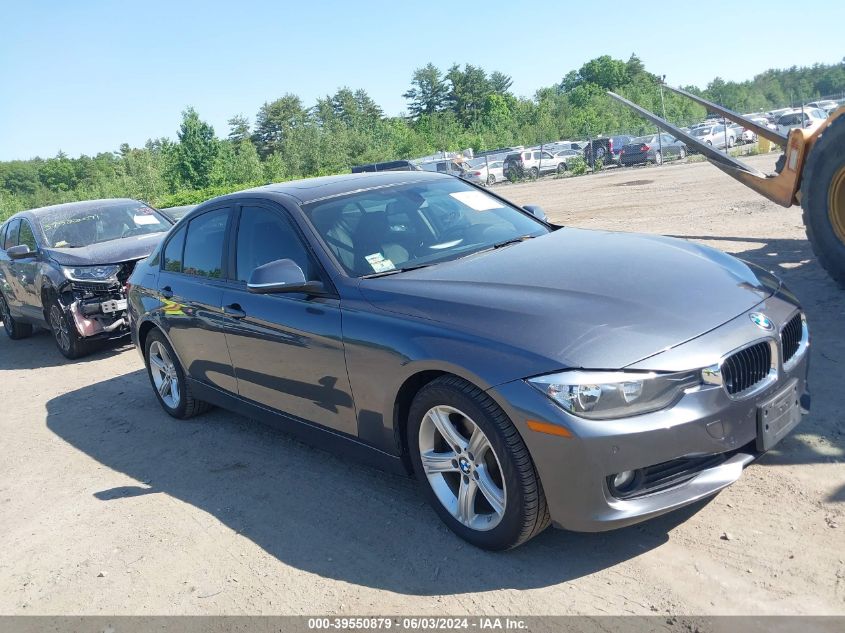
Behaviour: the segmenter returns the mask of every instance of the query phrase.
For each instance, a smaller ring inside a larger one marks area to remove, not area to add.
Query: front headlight
[[[73,281],[116,281],[116,275],[120,269],[120,265],[106,265],[100,266],[61,267],[66,278]]]
[[[701,383],[700,373],[696,371],[668,373],[615,371],[579,371],[575,370],[528,379],[527,382],[542,392],[572,414],[589,419],[613,419],[638,415],[662,409],[672,404],[684,390]]]

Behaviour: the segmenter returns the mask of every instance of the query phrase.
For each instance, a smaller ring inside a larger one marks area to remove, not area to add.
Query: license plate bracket
[[[127,299],[120,299],[118,300],[109,300],[101,303],[100,305],[101,311],[105,314],[109,314],[126,310],[127,308]]]
[[[800,399],[797,379],[792,379],[786,386],[769,399],[759,404],[757,408],[757,437],[756,444],[757,450],[766,451],[775,445],[799,423],[801,418]]]

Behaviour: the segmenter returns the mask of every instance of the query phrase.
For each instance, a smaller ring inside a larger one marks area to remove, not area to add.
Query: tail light
[[[474,171],[476,172],[472,172],[474,176],[481,176],[481,172],[479,171]]]
[[[646,144],[643,144],[641,147],[641,151],[643,152],[647,152],[650,150],[650,146]]]
[[[609,152],[613,153],[613,143],[612,139],[608,139],[608,148]]]

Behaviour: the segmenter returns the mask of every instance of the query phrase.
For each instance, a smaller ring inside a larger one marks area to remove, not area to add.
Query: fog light
[[[623,471],[617,474],[613,478],[613,487],[617,490],[622,490],[628,486],[634,481],[636,473],[631,470]]]

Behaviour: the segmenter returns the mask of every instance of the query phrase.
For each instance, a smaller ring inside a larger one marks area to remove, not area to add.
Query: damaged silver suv
[[[144,203],[129,199],[108,199],[62,204],[20,212],[0,225],[0,314],[6,334],[13,340],[30,336],[34,327],[45,327],[51,331],[62,354],[71,359],[86,355],[92,341],[117,338],[129,333],[126,315],[126,282],[138,261],[148,256],[173,223],[169,219]]]

